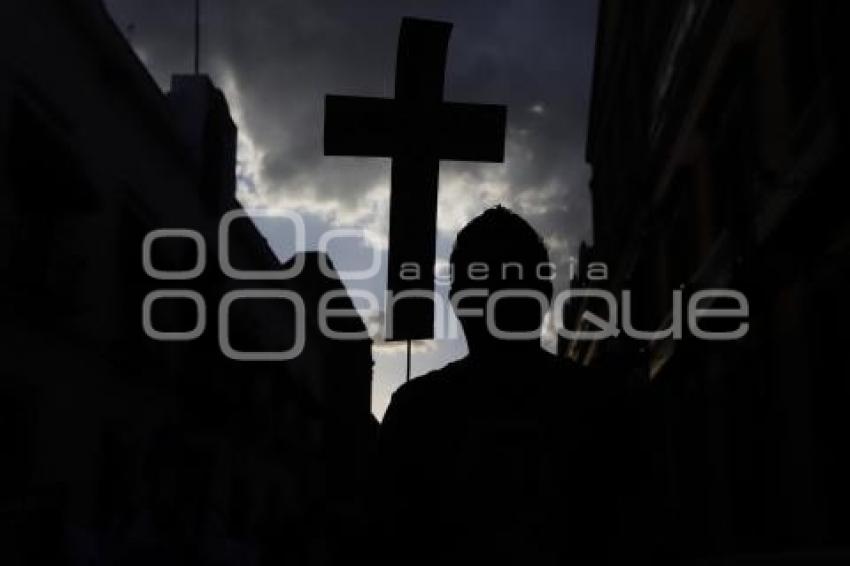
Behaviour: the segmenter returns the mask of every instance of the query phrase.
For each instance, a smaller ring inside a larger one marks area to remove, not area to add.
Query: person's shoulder
[[[448,419],[455,412],[450,409],[456,406],[459,398],[457,384],[464,374],[465,361],[459,360],[439,369],[427,373],[401,385],[393,394],[381,425],[381,429],[385,435],[388,430],[399,430],[403,429],[409,433]]]
[[[604,395],[604,389],[605,385],[598,372],[567,357],[546,352],[540,361],[543,376],[549,389],[556,394],[560,393],[574,397],[590,396],[597,397]]]
[[[450,363],[439,369],[433,370],[421,376],[416,377],[400,386],[392,395],[392,402],[405,405],[421,403],[441,399],[459,384],[466,370],[468,363],[465,358]]]

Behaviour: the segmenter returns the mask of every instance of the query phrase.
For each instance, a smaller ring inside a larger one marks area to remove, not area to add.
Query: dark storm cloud
[[[396,45],[401,17],[408,15],[451,21],[455,26],[450,44],[445,98],[459,101],[501,103],[509,105],[507,165],[444,164],[444,176],[463,177],[464,183],[444,183],[442,189],[479,202],[481,195],[467,194],[491,183],[490,196],[518,209],[554,244],[568,242],[572,252],[580,238],[589,236],[589,208],[583,150],[591,68],[595,5],[589,1],[538,0],[408,1],[400,0],[354,1],[203,0],[202,68],[221,85],[232,84],[231,103],[238,108],[241,129],[256,146],[256,190],[266,199],[354,211],[354,217],[363,218],[363,201],[369,190],[388,184],[387,161],[350,158],[324,158],[321,141],[324,94],[331,93],[392,97]],[[109,8],[163,86],[171,73],[190,71],[192,61],[192,2],[188,0],[107,0]]]

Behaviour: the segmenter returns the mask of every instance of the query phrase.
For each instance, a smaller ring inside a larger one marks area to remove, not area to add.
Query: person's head
[[[546,248],[541,238],[533,228],[518,215],[500,205],[487,210],[471,221],[458,233],[450,259],[453,276],[451,292],[452,301],[464,331],[471,354],[485,353],[489,350],[494,353],[532,344],[538,344],[544,313],[552,294],[552,268]],[[503,332],[536,334],[523,338],[500,336],[493,332],[493,325]],[[487,303],[489,296],[493,307],[493,316],[489,325]],[[525,295],[522,297],[508,297],[505,292]],[[478,310],[480,314],[469,313]]]

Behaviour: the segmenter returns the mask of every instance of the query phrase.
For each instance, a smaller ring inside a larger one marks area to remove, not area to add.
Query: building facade
[[[371,341],[365,335],[354,341],[332,341],[320,334],[316,308],[323,291],[345,291],[338,278],[323,275],[319,262],[331,262],[319,253],[303,253],[282,264],[249,218],[232,222],[227,252],[235,269],[271,272],[304,262],[299,275],[285,280],[227,277],[219,264],[219,224],[225,212],[242,210],[235,198],[236,130],[223,95],[206,76],[176,76],[168,93],[163,95],[97,0],[4,2],[0,22],[0,395],[4,457],[0,472],[0,562],[7,564],[258,564],[286,561],[302,564],[330,564],[362,545],[367,464],[376,425],[370,411]],[[228,292],[260,290],[273,297],[287,291],[304,299],[303,317],[287,300],[242,298],[230,304],[227,341],[236,352],[283,351],[304,338],[303,353],[288,361],[240,361],[222,353],[218,309]],[[143,269],[143,243],[152,230],[192,230],[204,244],[182,237],[159,238],[149,247],[152,266],[166,272],[202,270],[178,280],[153,277]],[[143,306],[151,291],[181,292],[150,304],[151,326],[162,332],[188,333],[203,329],[194,340],[154,340],[143,329]],[[348,319],[346,331],[365,331],[362,321]],[[334,306],[352,308],[347,296]]]
[[[562,352],[584,364],[604,368],[630,392],[631,402],[619,424],[631,447],[622,477],[622,536],[655,555],[680,560],[766,555],[809,564],[821,559],[847,560],[850,543],[850,491],[845,480],[849,471],[843,448],[850,395],[845,323],[850,313],[844,294],[850,271],[850,230],[841,194],[847,184],[847,66],[843,59],[848,4],[842,2],[734,1],[635,2],[603,0],[600,5],[587,158],[592,167],[594,241],[586,260],[606,262],[611,275],[602,287],[620,297],[623,290],[632,292],[631,315],[635,328],[651,331],[670,327],[675,292],[681,292],[685,302],[698,290],[722,288],[740,291],[747,298],[749,314],[728,327],[716,321],[704,326],[715,330],[734,329],[743,319],[750,326],[744,338],[726,342],[700,341],[685,329],[683,339],[635,340],[622,335],[603,341],[562,341]],[[606,308],[587,300],[571,304],[568,314],[578,328],[584,312]],[[577,280],[576,287],[599,283]]]

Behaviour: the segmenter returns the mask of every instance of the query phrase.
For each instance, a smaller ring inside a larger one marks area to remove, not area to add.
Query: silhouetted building
[[[0,435],[4,452],[0,469],[0,561],[4,564],[60,563],[191,564],[330,563],[360,543],[363,489],[376,424],[370,412],[371,340],[333,341],[321,335],[316,317],[321,292],[345,289],[340,281],[319,271],[320,254],[305,253],[302,273],[288,280],[231,279],[219,267],[218,223],[225,212],[241,208],[235,197],[236,131],[223,95],[205,76],[175,76],[169,95],[164,96],[97,0],[38,0],[5,2],[0,13],[0,393]],[[225,356],[219,343],[219,306],[227,293],[245,289],[294,292],[305,301],[302,331],[292,303],[279,299],[240,299],[230,304],[229,344],[243,352],[283,351],[304,337],[304,353],[289,361],[240,362]],[[249,218],[232,222],[228,248],[235,269],[269,271],[292,267],[295,257],[282,266]],[[160,332],[185,332],[200,325],[198,310],[207,313],[204,332],[194,340],[156,341],[145,334],[142,324],[143,299],[154,289],[197,291],[205,304],[199,309],[191,298],[157,300],[151,308],[152,325]],[[181,280],[157,280],[143,271],[142,248],[145,235],[156,229],[191,229],[202,235],[206,252],[199,258],[197,245],[187,238],[162,238],[151,247],[152,265],[163,271],[190,270],[204,259],[203,272]],[[343,331],[365,330],[359,318],[339,322]],[[352,308],[344,295],[333,306]]]
[[[850,470],[844,452],[850,421],[850,363],[843,326],[850,317],[844,290],[849,286],[850,242],[841,192],[847,184],[847,67],[844,58],[848,12],[847,2],[733,2],[729,1],[639,2],[604,0],[600,6],[587,158],[593,169],[594,260],[608,263],[611,275],[604,287],[613,291],[632,290],[634,326],[643,330],[665,329],[671,320],[673,291],[682,290],[685,300],[699,289],[730,288],[742,291],[749,301],[749,331],[743,339],[727,342],[700,341],[685,331],[684,339],[647,342],[621,337],[600,342],[562,344],[565,352],[585,364],[620,368],[627,359],[633,374],[646,376],[634,394],[637,411],[623,427],[624,433],[638,431],[639,451],[624,473],[626,531],[648,549],[680,559],[755,554],[783,555],[794,563],[812,564],[818,558],[847,561],[850,529]],[[575,321],[582,310],[573,305]]]

